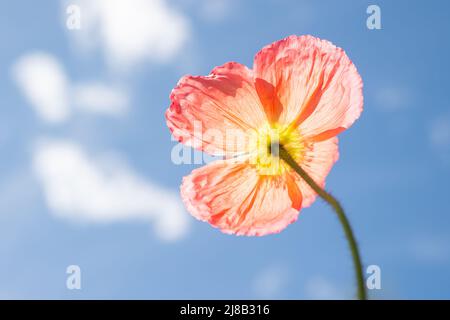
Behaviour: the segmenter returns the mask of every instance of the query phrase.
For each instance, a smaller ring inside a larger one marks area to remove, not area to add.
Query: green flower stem
[[[361,260],[358,248],[352,229],[343,209],[339,202],[329,193],[323,189],[303,170],[286,150],[283,146],[279,146],[279,157],[285,161],[289,166],[293,168],[308,185],[323,199],[334,209],[342,226],[350,248],[352,256],[358,288],[357,293],[357,298],[364,301],[367,297],[364,282],[363,272]]]

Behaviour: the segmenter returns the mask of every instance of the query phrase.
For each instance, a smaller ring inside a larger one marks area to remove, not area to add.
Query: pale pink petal
[[[254,75],[257,81],[263,82],[258,93],[265,98],[260,100],[265,104],[265,109],[269,111],[269,117],[276,117],[279,123],[286,124],[299,125],[303,134],[308,137],[318,137],[316,141],[321,141],[330,138],[349,127],[360,115],[363,106],[362,81],[355,67],[342,49],[336,47],[330,42],[310,36],[291,36],[263,48],[255,57],[254,66]]]
[[[325,180],[334,163],[338,160],[339,156],[338,145],[338,137],[334,137],[327,140],[319,142],[311,142],[307,143],[307,148],[302,160],[299,164],[313,179],[320,186],[324,188],[325,184]],[[313,203],[317,195],[299,175],[293,171],[290,171],[291,177],[295,180],[301,191],[303,198],[302,207],[308,207]]]
[[[267,119],[254,86],[253,73],[250,69],[238,63],[231,62],[219,67],[215,68],[209,76],[186,76],[182,78],[172,92],[171,97],[172,104],[166,113],[167,125],[176,139],[181,142],[214,155],[232,155],[245,151],[245,145],[233,146],[226,146],[228,142],[234,143],[234,136],[246,138],[249,130],[255,130],[263,124]]]
[[[195,170],[188,176],[184,178],[181,188],[181,194],[188,211],[196,218],[209,223],[224,232],[240,235],[263,235],[278,232],[297,219],[298,211],[301,207],[301,194],[297,184],[291,176],[259,176],[255,169],[249,164],[232,162],[228,160],[220,160]]]

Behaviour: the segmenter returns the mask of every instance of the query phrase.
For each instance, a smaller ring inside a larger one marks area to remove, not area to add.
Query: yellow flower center
[[[301,135],[298,129],[283,125],[276,124],[274,125],[267,125],[259,129],[256,133],[253,139],[253,147],[252,145],[253,155],[252,160],[255,165],[260,175],[281,175],[287,170],[292,170],[279,156],[279,150],[281,145],[298,163],[302,160],[304,151],[304,143]]]

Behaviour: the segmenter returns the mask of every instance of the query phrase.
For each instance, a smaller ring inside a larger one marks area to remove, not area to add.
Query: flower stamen
[[[254,143],[250,145],[254,155],[253,160],[260,175],[281,175],[287,170],[293,170],[282,161],[281,162],[279,157],[280,147],[282,147],[289,152],[294,159],[300,162],[303,157],[304,149],[304,143],[301,135],[298,129],[292,129],[287,126],[275,124],[271,126],[268,125],[260,128],[254,137]]]

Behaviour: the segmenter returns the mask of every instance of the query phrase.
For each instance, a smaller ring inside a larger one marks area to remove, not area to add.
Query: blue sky
[[[301,212],[299,220],[277,235],[255,238],[227,236],[190,216],[181,205],[178,190],[182,177],[199,165],[173,165],[170,156],[173,145],[164,118],[171,89],[183,74],[208,74],[213,67],[232,60],[251,66],[254,54],[265,45],[292,34],[310,34],[327,39],[346,50],[364,80],[364,113],[351,129],[340,135],[340,158],[327,179],[327,188],[343,202],[356,233],[365,265],[380,265],[382,289],[369,292],[374,298],[450,298],[450,204],[448,181],[450,177],[450,104],[448,83],[450,39],[449,3],[445,1],[257,1],[193,0],[136,2],[140,16],[126,24],[120,14],[138,14],[122,4],[88,7],[85,1],[40,1],[37,6],[21,0],[6,4],[0,14],[0,73],[0,298],[131,298],[144,299],[351,298],[355,290],[350,255],[337,218],[321,200]],[[82,274],[82,290],[66,289],[66,267],[79,264]],[[369,30],[366,26],[368,4],[377,4],[381,9],[382,30]],[[68,3],[81,7],[81,30],[69,30],[66,25]]]

